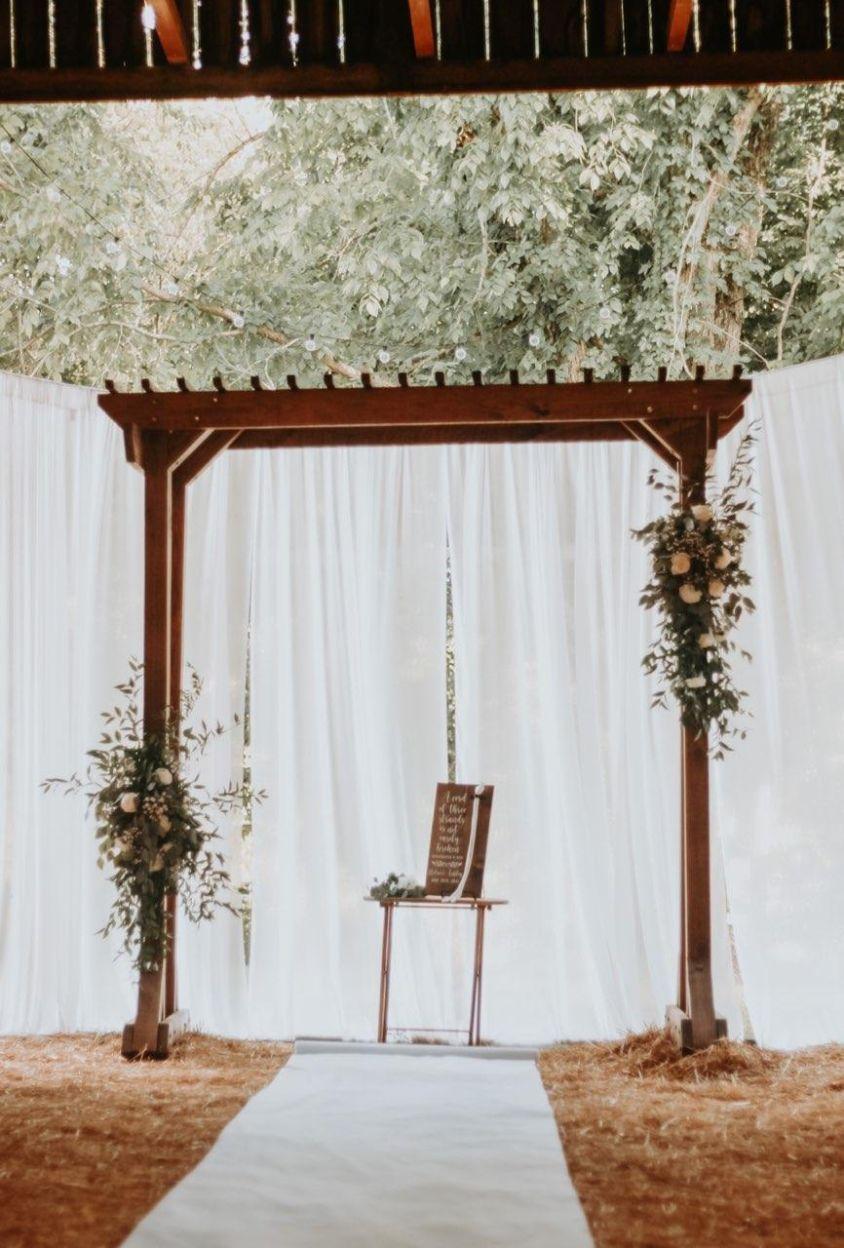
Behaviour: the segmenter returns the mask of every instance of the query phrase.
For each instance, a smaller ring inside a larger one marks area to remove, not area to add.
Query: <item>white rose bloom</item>
[[[713,648],[716,644],[716,640],[712,633],[706,632],[700,635],[698,639],[698,645],[703,649]]]
[[[154,772],[154,777],[159,785],[166,786],[172,783],[172,773],[166,768],[159,768]]]
[[[679,552],[672,555],[670,565],[670,570],[673,575],[682,575],[688,572],[691,567],[691,561],[689,556],[684,552]]]
[[[715,567],[719,570],[724,570],[729,567],[733,560],[733,555],[726,549],[721,551],[715,561]]]
[[[702,597],[701,591],[693,585],[689,583],[684,583],[679,590],[679,596],[684,603],[691,605],[699,603]]]
[[[126,792],[121,796],[120,803],[120,808],[125,813],[136,813],[138,809],[138,795],[133,792]]]
[[[693,517],[698,523],[703,524],[710,522],[713,518],[713,512],[711,507],[707,504],[699,504],[693,506],[691,509]]]
[[[685,684],[688,689],[700,689],[706,687],[706,681],[705,677],[701,675],[686,679]]]
[[[719,598],[725,593],[725,586],[723,582],[719,580],[713,580],[709,582],[708,589],[709,598]]]

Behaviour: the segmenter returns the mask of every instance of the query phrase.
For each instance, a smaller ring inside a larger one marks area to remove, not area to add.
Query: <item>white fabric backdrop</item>
[[[757,613],[743,623],[742,637],[755,659],[742,676],[753,714],[748,737],[725,764],[713,768],[716,784],[716,819],[722,829],[731,910],[750,1019],[759,1042],[787,1048],[844,1039],[844,905],[841,898],[844,865],[844,563],[840,549],[844,528],[844,355],[754,378],[752,412],[763,420],[757,456],[758,512],[748,553]]]
[[[449,530],[455,596],[460,778],[497,784],[486,889],[512,899],[490,922],[485,1007],[490,1036],[510,1040],[609,1035],[656,1020],[674,993],[677,862],[677,730],[671,713],[651,713],[639,665],[650,625],[636,603],[645,572],[642,551],[625,536],[655,505],[644,484],[648,458],[635,447],[584,446],[229,455],[191,490],[185,654],[207,678],[202,714],[228,722],[242,700],[251,617],[253,774],[271,795],[255,821],[253,963],[245,971],[239,925],[224,918],[199,932],[183,924],[180,969],[184,1000],[204,1026],[230,1033],[371,1036],[375,1022],[379,914],[359,900],[371,876],[395,867],[423,874],[435,782],[445,776],[445,536]],[[81,811],[36,789],[43,775],[73,771],[98,733],[98,712],[140,644],[140,476],[126,470],[119,436],[84,390],[3,377],[0,390],[0,1030],[120,1026],[133,1007],[129,969],[97,935],[110,901]],[[734,758],[715,768],[715,805],[747,1004],[760,1041],[788,1046],[844,1036],[844,1000],[836,979],[844,954],[837,883],[841,878],[844,563],[832,555],[843,518],[842,358],[756,378],[756,406],[766,418],[759,454],[760,511],[750,552],[760,612],[744,628],[755,661],[746,677],[756,719]],[[392,1018],[463,1026],[470,945],[465,916],[399,915]],[[737,1022],[728,969],[725,922],[716,917],[717,1004]],[[205,772],[214,786],[239,773],[238,734],[221,741]],[[237,821],[224,830],[236,877],[243,866]],[[725,899],[716,840],[714,894],[719,912]]]
[[[128,961],[115,959],[119,941],[104,942],[97,932],[107,917],[111,890],[96,866],[95,843],[83,802],[38,792],[46,775],[68,776],[84,764],[85,751],[95,744],[101,730],[99,711],[110,703],[112,686],[127,675],[127,657],[140,651],[142,481],[125,467],[121,433],[98,411],[93,391],[0,375],[0,1031],[46,1031],[119,1026],[129,1017],[133,995]]]

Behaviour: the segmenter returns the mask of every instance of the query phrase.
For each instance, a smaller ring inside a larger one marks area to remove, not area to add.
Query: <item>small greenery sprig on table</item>
[[[195,922],[211,918],[219,908],[239,915],[225,858],[212,844],[220,838],[215,818],[263,799],[264,794],[234,783],[212,795],[194,772],[210,743],[225,732],[223,724],[191,726],[189,719],[203,688],[198,674],[191,672],[190,686],[182,694],[179,720],[182,731],[162,737],[144,734],[140,707],[143,666],[132,659],[129,678],[116,688],[122,699],[102,716],[105,725],[98,748],[89,751],[90,764],[84,774],[44,780],[42,789],[84,794],[95,813],[99,868],[110,871],[116,894],[102,935],[121,929],[125,948],[139,971],[158,970],[166,956],[168,937],[164,902],[169,893],[179,894],[186,917]]]
[[[647,674],[657,673],[663,684],[653,698],[652,706],[666,706],[669,691],[680,705],[682,723],[699,735],[713,732],[713,756],[723,758],[732,736],[746,737],[746,732],[735,727],[732,719],[742,711],[746,693],[735,684],[730,658],[736,651],[749,660],[751,656],[730,638],[742,615],[756,609],[745,591],[752,581],[741,562],[748,529],[746,516],[754,510],[751,497],[752,467],[751,450],[756,437],[753,427],[743,436],[723,490],[714,492],[711,474],[707,474],[707,502],[688,506],[681,497],[679,485],[655,469],[649,476],[649,485],[664,494],[670,505],[669,512],[633,533],[650,550],[651,576],[641,595],[640,603],[659,612],[659,633],[642,660]]]
[[[393,898],[413,898],[425,896],[425,888],[403,873],[390,873],[380,882],[376,880],[370,889],[370,897],[377,900],[381,900]]]

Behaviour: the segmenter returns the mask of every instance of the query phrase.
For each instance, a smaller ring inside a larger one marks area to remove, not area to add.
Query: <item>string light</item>
[[[467,356],[466,348],[459,344],[455,349],[454,354],[455,362],[461,363],[466,360]]]
[[[57,63],[56,28],[56,19],[55,0],[48,0],[47,9],[48,39],[48,59],[50,68],[55,70]]]
[[[104,0],[96,0],[95,20],[96,24],[97,60],[99,69],[105,68],[106,64],[106,55],[104,33],[103,8],[104,4]]]
[[[377,357],[379,362],[384,365],[389,364],[391,357],[390,352],[385,348],[381,348],[378,352]]]
[[[535,330],[528,335],[528,345],[532,348],[538,348],[541,343],[541,334]]]
[[[345,11],[344,0],[338,0],[337,15],[338,25],[337,48],[338,46],[340,65],[346,64],[346,44],[345,21]]]
[[[192,0],[192,64],[194,69],[198,70],[202,68],[201,29],[200,22],[200,10],[201,0]]]
[[[240,65],[245,67],[249,65],[251,61],[250,45],[251,37],[249,19],[249,12],[247,0],[241,0],[239,21],[241,41],[239,60]]]
[[[237,329],[243,329],[245,325],[245,318],[240,312],[231,317],[231,324]]]
[[[317,344],[312,332],[304,342],[304,349],[310,353],[316,352]]]
[[[291,55],[292,63],[295,68],[298,64],[298,56],[299,34],[297,28],[297,17],[296,0],[290,0],[290,4],[287,21],[290,28],[288,39]]]

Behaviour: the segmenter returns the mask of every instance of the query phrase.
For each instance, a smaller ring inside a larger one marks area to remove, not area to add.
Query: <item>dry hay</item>
[[[599,1248],[654,1248],[681,1243],[692,1248],[726,1248],[764,1245],[768,1248],[830,1248],[844,1244],[844,1050],[833,1046],[784,1055],[725,1040],[700,1053],[682,1057],[665,1033],[654,1031],[614,1044],[577,1044],[543,1052],[539,1064],[564,1143],[568,1163]]]
[[[662,1033],[654,1032],[615,1044],[577,1044],[543,1052],[539,1063],[565,1143],[567,1158],[599,1248],[655,1248],[682,1243],[685,1248],[825,1247],[844,1243],[841,1160],[844,1149],[844,1049],[831,1047],[786,1056],[728,1042],[683,1059]],[[160,1197],[199,1160],[240,1106],[272,1077],[290,1053],[286,1046],[214,1039],[195,1035],[179,1045],[165,1063],[127,1063],[120,1058],[117,1036],[0,1039],[0,1243],[5,1248],[113,1248]]]
[[[120,1038],[113,1035],[0,1038],[0,1243],[5,1248],[110,1248],[120,1244],[133,1225],[206,1153],[225,1125],[249,1098],[269,1081],[286,1059],[290,1048],[274,1044],[228,1041],[193,1035],[176,1046],[166,1062],[128,1062],[120,1057]]]

